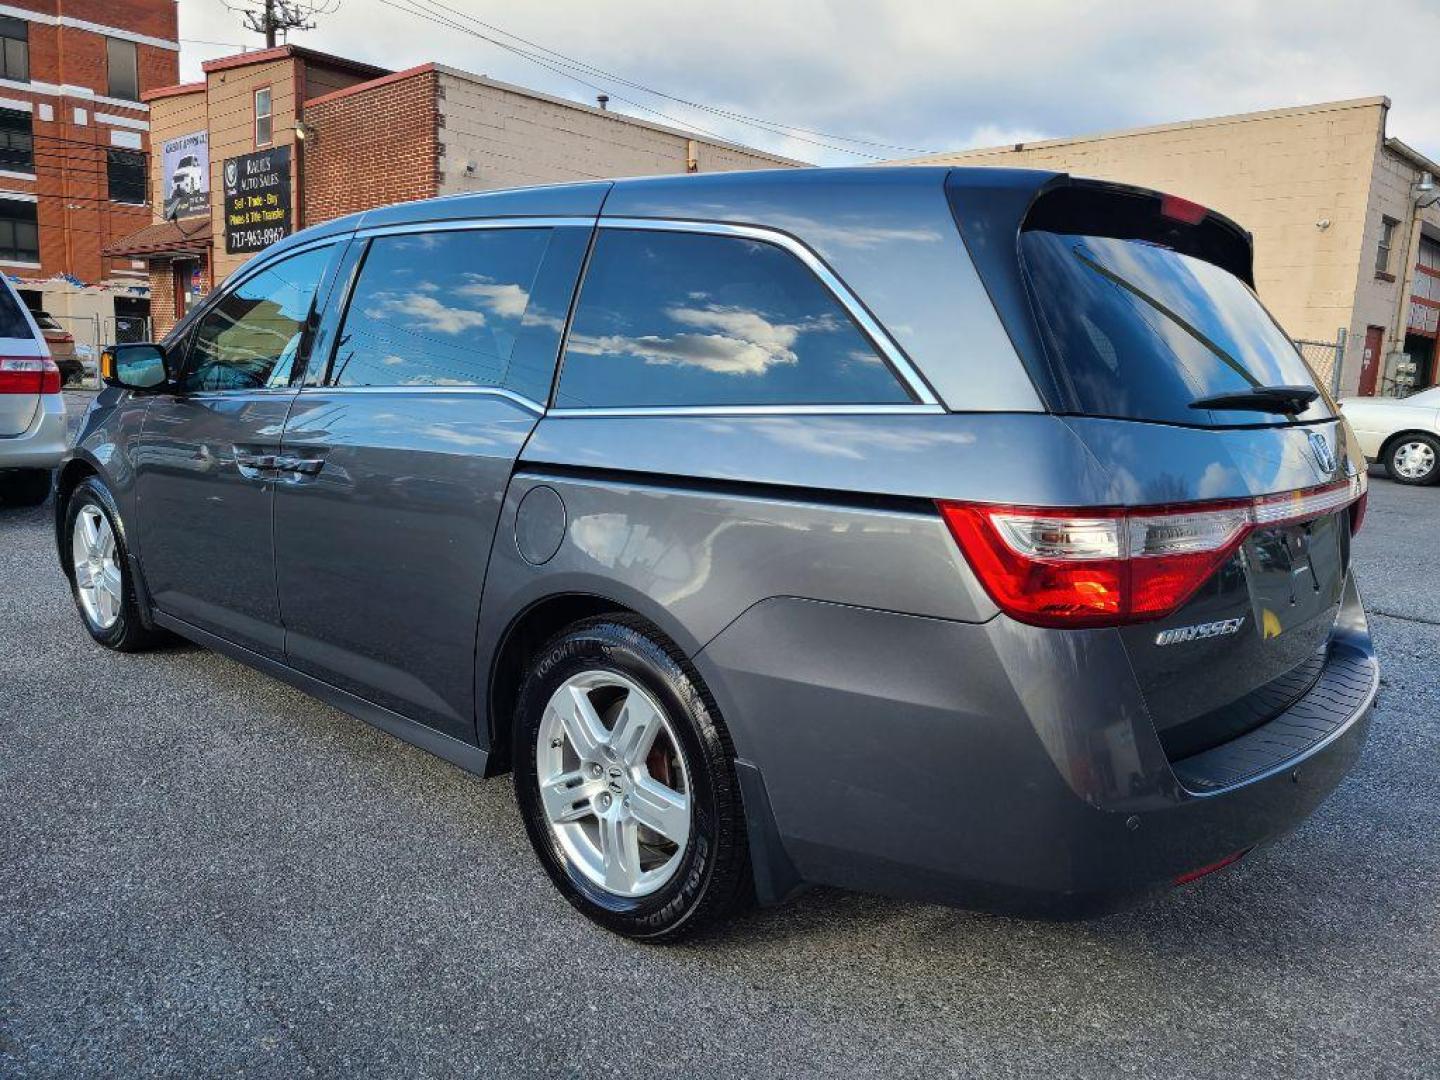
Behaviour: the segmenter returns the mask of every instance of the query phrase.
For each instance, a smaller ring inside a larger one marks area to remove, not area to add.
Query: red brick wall
[[[63,14],[67,18],[91,22],[174,41],[178,36],[176,4],[171,0],[69,0],[8,0],[8,5],[51,16]]]
[[[115,131],[141,135],[139,152],[148,156],[148,133],[131,126],[100,123],[96,113],[148,122],[145,108],[73,96],[5,88],[0,97],[32,103],[36,179],[0,178],[0,189],[38,195],[41,266],[38,270],[0,267],[23,277],[44,278],[65,272],[89,284],[107,278],[114,268],[130,269],[130,259],[108,260],[101,256],[101,248],[147,225],[151,219],[150,206],[113,203],[108,199],[107,156]],[[96,32],[32,22],[28,24],[31,81],[83,87],[105,98],[109,91],[105,36]],[[64,0],[63,16],[171,40],[177,36],[175,4],[170,0]],[[178,52],[140,43],[137,47],[141,91],[172,84],[178,80]],[[22,0],[14,5],[51,16],[62,13],[59,0]],[[42,120],[42,105],[53,109],[53,120]],[[84,123],[77,123],[76,109],[84,110]]]
[[[151,293],[150,305],[151,327],[151,339],[159,342],[177,321],[174,300],[174,280],[172,263],[167,260],[152,260],[150,264],[149,282]],[[187,300],[187,307],[201,301],[210,288],[208,260],[204,259],[191,265],[196,266],[196,277],[200,281],[201,292],[198,297],[192,293]]]
[[[304,118],[314,137],[306,139],[304,154],[304,203],[306,225],[387,204],[430,197],[438,193],[439,142],[437,97],[438,77],[432,69],[425,68],[305,103]]]

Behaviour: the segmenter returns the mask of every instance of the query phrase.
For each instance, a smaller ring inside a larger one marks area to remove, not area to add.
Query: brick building
[[[685,132],[434,64],[393,73],[293,45],[206,62],[203,81],[158,89],[146,95],[152,117],[151,224],[109,247],[114,256],[148,261],[153,298],[154,334],[160,337],[193,300],[250,258],[263,242],[316,222],[384,204],[456,192],[613,176],[787,166],[799,163],[733,144],[693,137]],[[207,201],[175,196],[182,160],[200,156],[196,135],[208,137]],[[258,181],[248,196],[242,189],[251,175]],[[232,180],[227,180],[227,162],[235,166]]]
[[[86,345],[114,335],[116,314],[136,316],[144,314],[149,280],[144,263],[103,252],[108,244],[149,220],[145,179],[149,148],[149,106],[142,100],[147,90],[174,83],[178,74],[177,12],[174,0],[16,0],[0,5],[0,270],[13,280],[30,306],[49,310]]]
[[[1440,183],[1440,166],[1385,132],[1389,99],[1374,97],[1160,125],[1101,134],[931,155],[912,162],[1047,168],[1161,189],[1217,209],[1253,232],[1257,291],[1284,328],[1295,338],[1334,339],[1342,327],[1348,338],[1338,385],[1344,394],[1401,393],[1440,382],[1440,206],[1432,201],[1425,182]]]

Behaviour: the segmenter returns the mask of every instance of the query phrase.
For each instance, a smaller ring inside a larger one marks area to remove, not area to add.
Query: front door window
[[[314,297],[332,253],[328,246],[312,249],[282,261],[253,276],[232,289],[204,315],[197,329],[183,381],[185,391],[251,390],[288,385],[309,322]]]

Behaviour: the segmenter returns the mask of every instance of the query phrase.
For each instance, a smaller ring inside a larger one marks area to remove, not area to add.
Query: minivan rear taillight
[[[1152,507],[1048,508],[941,502],[938,508],[975,573],[992,599],[1006,614],[1021,622],[1048,627],[1085,627],[1118,625],[1162,618],[1179,609],[1256,528],[1307,521],[1345,509],[1366,494],[1366,478],[1362,474],[1329,485],[1251,499]]]
[[[61,390],[61,376],[58,368],[50,357],[14,357],[0,356],[0,394],[58,394]]]

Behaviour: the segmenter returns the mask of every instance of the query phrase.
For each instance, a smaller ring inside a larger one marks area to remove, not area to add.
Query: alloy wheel
[[[1395,452],[1392,459],[1398,473],[1408,479],[1416,480],[1426,476],[1436,467],[1436,454],[1431,445],[1426,442],[1416,440],[1404,443]]]
[[[109,630],[118,621],[123,605],[123,582],[116,555],[116,540],[108,518],[97,506],[88,503],[79,510],[72,529],[72,563],[77,591],[83,611],[92,624],[101,631]]]
[[[680,745],[665,711],[649,693],[629,678],[612,671],[586,671],[569,678],[554,692],[544,710],[537,732],[537,772],[543,809],[551,831],[574,867],[596,886],[617,897],[634,898],[654,893],[672,879],[684,856],[691,832],[691,783]]]

